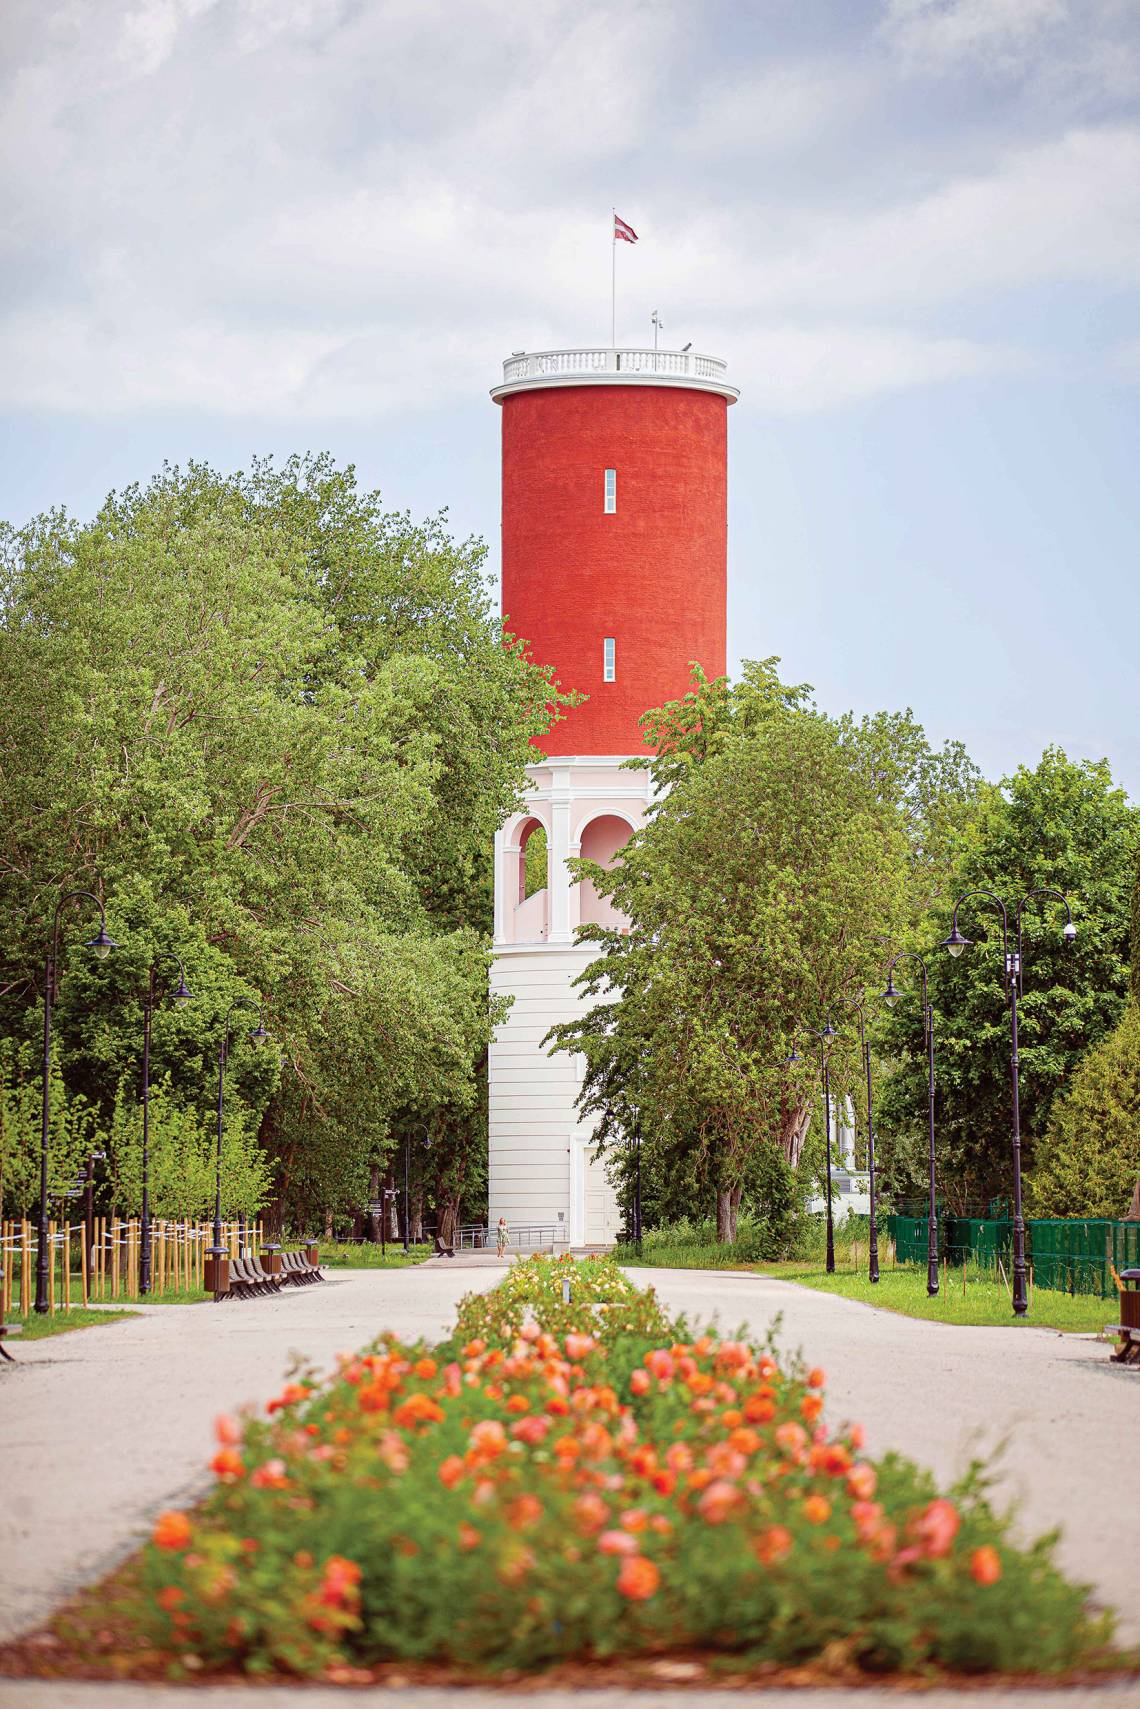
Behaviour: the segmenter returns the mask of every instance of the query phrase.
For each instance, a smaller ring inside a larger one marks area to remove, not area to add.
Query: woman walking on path
[[[509,1236],[509,1229],[505,1217],[501,1215],[497,1226],[497,1256],[503,1259]]]

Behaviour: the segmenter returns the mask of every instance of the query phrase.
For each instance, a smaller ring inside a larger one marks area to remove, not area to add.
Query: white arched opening
[[[516,943],[546,940],[549,932],[549,853],[546,827],[537,816],[530,816],[521,823],[509,847],[508,858],[514,868],[510,891],[514,905],[512,938]]]
[[[579,849],[582,858],[593,861],[607,870],[611,869],[620,853],[632,834],[634,827],[624,816],[614,813],[604,813],[592,819],[582,828]],[[580,923],[619,928],[627,924],[626,917],[614,907],[608,898],[600,897],[591,879],[585,878],[580,883]]]

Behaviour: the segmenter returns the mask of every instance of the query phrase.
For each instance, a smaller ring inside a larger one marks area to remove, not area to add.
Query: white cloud
[[[993,72],[1022,69],[1048,33],[1066,23],[1070,15],[1067,0],[888,0],[881,33],[910,69],[926,73],[939,72],[962,62],[974,62]]]
[[[937,383],[1025,371],[1028,361],[1020,351],[958,339],[928,338],[897,330],[844,325],[807,328],[789,324],[770,327],[733,342],[732,372],[751,406],[783,414],[806,414],[859,402],[882,394]]]
[[[685,0],[473,0],[461,11],[445,0],[105,0],[100,7],[49,0],[9,0],[16,21],[0,109],[0,293],[0,399],[11,407],[100,412],[186,407],[231,414],[376,416],[417,396],[444,406],[487,388],[506,349],[604,338],[608,320],[610,202],[643,231],[641,244],[620,254],[619,333],[644,338],[654,304],[675,340],[722,347],[753,397],[774,409],[830,408],[881,391],[1009,370],[1021,363],[1017,294],[1063,284],[1111,292],[1140,280],[1140,126],[1129,118],[963,139],[951,106],[932,140],[916,118],[913,149],[896,142],[888,103],[905,85],[872,29],[846,53],[781,55],[750,35],[720,47],[703,37]],[[891,0],[884,27],[895,51],[929,65],[1036,52],[1066,28],[1060,0]],[[1089,0],[1103,29],[1084,49],[1107,55],[1116,0]],[[885,111],[886,124],[864,173],[858,163]]]

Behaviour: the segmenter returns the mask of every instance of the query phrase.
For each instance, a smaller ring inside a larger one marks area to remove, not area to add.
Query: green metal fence
[[[1030,1219],[1027,1223],[1026,1260],[1033,1268],[1035,1285],[1076,1294],[1091,1294],[1106,1298],[1116,1294],[1112,1271],[1140,1267],[1140,1223],[1103,1219]],[[1009,1277],[1012,1260],[1012,1221],[1008,1218],[991,1219],[939,1216],[939,1256],[955,1266],[971,1261],[996,1272],[999,1259]],[[886,1219],[899,1263],[926,1264],[927,1257],[928,1218],[891,1215]]]

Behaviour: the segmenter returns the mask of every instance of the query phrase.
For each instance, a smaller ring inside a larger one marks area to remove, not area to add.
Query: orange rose
[[[159,1606],[168,1612],[172,1612],[184,1601],[184,1593],[178,1586],[168,1585],[159,1592],[156,1599]]]
[[[831,1504],[823,1497],[813,1493],[805,1499],[803,1506],[804,1516],[810,1524],[824,1524],[831,1515]]]
[[[595,1492],[587,1492],[576,1499],[573,1505],[573,1512],[580,1527],[586,1531],[599,1531],[610,1517],[610,1511],[605,1501]]]
[[[463,1477],[465,1470],[464,1462],[459,1456],[450,1455],[441,1462],[437,1474],[442,1484],[447,1488],[453,1488]]]
[[[428,1395],[421,1393],[416,1393],[411,1395],[396,1408],[393,1414],[393,1422],[401,1428],[408,1428],[417,1424],[443,1421],[444,1413],[439,1404]]]
[[[244,1465],[239,1454],[233,1448],[221,1448],[210,1463],[211,1468],[221,1481],[231,1482],[240,1479],[244,1474]]]
[[[187,1515],[180,1511],[168,1510],[160,1513],[151,1538],[156,1546],[166,1551],[179,1551],[185,1549],[189,1543],[192,1535],[191,1526]]]
[[[763,1565],[775,1565],[782,1561],[790,1552],[793,1540],[790,1532],[783,1526],[775,1525],[768,1528],[757,1537],[753,1544],[754,1552]]]
[[[805,1420],[813,1422],[818,1418],[823,1408],[822,1396],[811,1392],[802,1399],[800,1410]]]
[[[815,1367],[809,1373],[807,1379],[807,1384],[810,1388],[817,1389],[821,1389],[825,1386],[826,1380],[826,1374],[821,1368]]]
[[[630,1388],[633,1395],[641,1396],[647,1393],[651,1386],[651,1378],[646,1370],[638,1369],[631,1374],[630,1381]]]
[[[970,1568],[971,1576],[979,1585],[988,1586],[995,1584],[1002,1577],[1002,1565],[997,1550],[991,1545],[983,1545],[974,1551],[971,1557]]]
[[[620,1594],[631,1600],[647,1600],[656,1593],[660,1582],[660,1573],[654,1562],[640,1555],[623,1558],[618,1574],[617,1587]]]
[[[507,1519],[512,1528],[517,1529],[529,1528],[541,1519],[543,1512],[542,1504],[536,1496],[530,1493],[523,1493],[513,1500],[507,1508]]]

